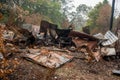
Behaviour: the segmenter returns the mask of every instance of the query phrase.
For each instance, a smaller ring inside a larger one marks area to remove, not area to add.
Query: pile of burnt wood
[[[112,50],[112,54],[116,53],[115,50],[115,48],[113,47],[111,48],[107,46],[112,46],[118,39],[112,32],[108,31],[107,31],[105,35],[102,36],[105,37],[101,39],[97,37],[93,36],[89,34],[78,32],[73,30],[68,27],[68,29],[59,29],[57,25],[55,24],[50,23],[46,21],[42,20],[41,22],[40,29],[40,36],[43,32],[44,34],[43,36],[45,40],[43,41],[47,42],[45,41],[50,39],[48,38],[49,36],[51,40],[49,41],[52,42],[54,43],[52,44],[58,44],[59,48],[63,48],[66,47],[73,51],[79,51],[84,53],[86,53],[84,54],[88,56],[86,58],[90,61],[94,59],[98,61],[99,61],[102,55],[108,55],[110,52],[110,55]],[[74,49],[71,48],[74,47]]]
[[[40,28],[38,32],[39,32],[39,36],[37,37],[34,36],[33,33],[27,30],[20,27],[14,26],[5,25],[8,30],[7,31],[9,30],[14,32],[14,36],[9,35],[14,39],[9,40],[11,39],[8,37],[8,33],[12,34],[10,33],[12,32],[5,32],[5,34],[4,34],[6,38],[7,43],[9,42],[14,44],[18,46],[19,45],[22,47],[20,48],[25,48],[32,45],[34,46],[34,45],[38,46],[43,44],[44,45],[51,45],[51,44],[60,48],[67,48],[72,51],[79,51],[84,53],[86,53],[84,54],[88,56],[86,58],[90,61],[94,59],[98,61],[100,60],[101,56],[101,52],[103,47],[102,42],[104,39],[102,40],[93,36],[92,36],[88,34],[75,31],[74,31],[71,29],[70,28],[66,29],[59,29],[57,25],[49,22],[47,21],[42,20],[41,23]],[[112,38],[111,40],[113,41],[116,40]],[[114,49],[113,52],[115,52]],[[108,36],[109,38],[109,33]],[[105,47],[104,50],[106,49]],[[106,53],[105,50],[104,52]],[[43,37],[42,35],[43,33]],[[109,52],[111,52],[110,50]],[[109,44],[109,41],[108,42]],[[107,49],[108,51],[108,48]]]
[[[5,25],[0,25],[4,28],[3,35],[3,36],[5,40],[4,39],[5,46],[8,42],[9,43],[19,46],[19,47],[24,48],[27,46],[33,45],[35,42],[36,38],[33,36],[32,32],[30,32],[27,30],[17,26],[13,25],[7,25],[3,24]]]
[[[59,44],[59,47],[64,47],[70,45],[71,45],[72,41],[72,38],[68,36],[69,34],[72,30],[73,29],[58,29],[58,26],[55,24],[50,23],[46,21],[42,20],[41,22],[40,29],[40,35],[43,33],[44,34],[43,37],[45,40],[46,41],[48,41],[50,37],[50,41],[54,43],[55,44]]]
[[[55,24],[50,23],[46,21],[41,21],[40,30],[40,36],[43,32],[45,34],[43,35],[45,39],[48,39],[48,36],[51,37],[51,42],[55,43],[53,44],[58,44],[60,48],[66,47],[70,47],[74,46],[74,50],[76,51],[80,51],[86,53],[88,53],[86,54],[90,57],[87,58],[91,59],[96,58],[96,61],[99,57],[99,54],[95,54],[98,53],[99,49],[98,49],[100,44],[99,41],[99,39],[84,33],[79,32],[75,31],[74,31],[71,29],[58,29],[58,26]]]

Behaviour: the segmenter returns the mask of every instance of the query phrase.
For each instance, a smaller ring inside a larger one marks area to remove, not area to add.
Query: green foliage
[[[91,30],[96,29],[96,27],[99,28],[101,27],[97,24],[97,19],[101,16],[103,15],[100,15],[100,12],[101,8],[105,7],[106,4],[108,4],[108,0],[104,0],[102,3],[100,2],[90,11],[88,15],[89,19],[87,21],[87,25],[89,25]],[[107,10],[107,9],[106,8],[106,10]]]
[[[89,19],[88,20],[87,25],[90,25],[92,27],[96,27],[97,26],[96,21],[99,14],[99,11],[102,6],[102,3],[97,4],[93,9],[92,9],[88,15]]]
[[[29,14],[35,13],[39,13],[44,16],[49,17],[49,18],[51,21],[52,22],[58,24],[59,26],[61,22],[64,18],[63,14],[60,12],[61,8],[61,5],[59,1],[49,0],[50,1],[46,0],[37,0],[34,2],[27,0],[23,2],[25,3],[22,4],[22,6],[24,10],[27,10],[31,13]]]
[[[104,4],[108,4],[108,0],[104,0],[103,3]]]
[[[61,5],[62,5],[60,1],[58,0],[10,0],[14,2],[12,3],[14,3],[18,6],[20,7],[25,11],[29,11],[29,14],[38,13],[42,15],[42,16],[46,16],[48,20],[56,24],[60,25],[65,18],[65,16],[61,11]],[[4,1],[5,0],[0,1],[1,2],[7,5],[7,6],[10,5],[7,1],[7,0]],[[8,14],[10,13],[8,12],[7,12]],[[5,17],[7,17],[6,15]]]
[[[75,27],[76,30],[80,31],[82,27],[84,27],[86,23],[86,21],[88,17],[89,16],[87,16],[89,12],[91,9],[92,8],[84,4],[80,4],[76,9],[76,13],[75,11],[72,15],[72,19],[71,22],[74,23]],[[74,14],[74,15],[73,16],[73,14]]]
[[[91,8],[84,4],[82,4],[78,6],[76,10],[77,12],[83,14],[87,14]]]
[[[12,12],[15,17],[16,15],[16,11],[15,13],[16,9],[16,6],[13,0],[7,1],[9,0],[1,0],[0,2],[2,5],[1,9],[0,7],[0,12],[3,14],[3,18],[0,22],[6,23],[9,19],[7,18],[10,18],[12,23],[13,20],[14,22],[14,19],[12,19],[9,17],[13,15],[11,15]]]

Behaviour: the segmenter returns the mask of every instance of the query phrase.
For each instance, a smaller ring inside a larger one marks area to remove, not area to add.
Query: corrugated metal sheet
[[[33,50],[29,52],[32,52],[32,54],[26,54],[25,58],[29,60],[31,60],[29,59],[34,60],[32,61],[43,66],[50,68],[57,68],[69,61],[72,60],[73,56],[68,55],[63,52],[56,51],[58,52],[54,51],[51,51],[47,52],[47,48],[46,50],[41,50],[39,53],[39,50]]]
[[[100,33],[93,35],[93,36],[99,39],[104,39],[104,35],[101,33]]]
[[[118,40],[118,37],[114,35],[111,31],[107,31],[104,37],[104,38],[108,40],[104,42],[101,44],[105,46],[110,45],[114,43]]]

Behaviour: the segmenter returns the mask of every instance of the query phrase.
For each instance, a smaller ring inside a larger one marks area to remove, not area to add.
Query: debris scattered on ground
[[[105,56],[117,55],[116,54],[115,48],[102,47],[101,50],[101,54]]]
[[[3,35],[4,39],[9,40],[11,40],[12,41],[15,35],[14,32],[7,30],[6,29],[3,33]]]
[[[26,60],[27,59],[30,60],[28,59],[32,60],[37,63],[43,66],[50,68],[57,68],[69,61],[72,60],[73,56],[70,56],[62,52],[56,51],[58,52],[54,51],[51,51],[47,49],[43,49],[40,51],[36,50],[32,51],[34,50],[30,51],[33,53],[31,54],[26,54],[26,56],[24,56]]]
[[[120,76],[120,70],[114,70],[112,71],[113,75],[115,75]]]
[[[96,57],[96,54],[100,56],[100,50],[98,49],[99,47],[98,42],[99,44],[99,39],[93,36],[87,34],[74,31],[70,31],[72,32],[68,35],[73,38],[72,39],[72,40],[75,45],[75,47],[78,49],[75,49],[81,51],[86,54],[87,54],[87,57],[88,61],[91,61],[95,59],[95,60],[99,61],[100,57],[99,60],[97,55]]]
[[[120,59],[120,55],[116,51],[114,44],[118,39],[113,33],[109,31],[104,35],[101,33],[99,33],[93,36],[92,35],[79,32],[71,30],[72,29],[52,29],[51,27],[48,33],[50,33],[48,34],[45,39],[43,33],[45,34],[44,32],[40,34],[38,34],[39,30],[38,31],[38,26],[34,25],[31,25],[37,28],[32,28],[27,30],[27,28],[23,28],[15,26],[10,26],[6,25],[4,32],[0,34],[2,37],[0,41],[0,50],[1,48],[0,55],[0,60],[3,60],[4,58],[4,52],[7,57],[5,58],[11,59],[12,57],[19,56],[19,60],[21,60],[21,61],[20,65],[23,66],[26,64],[28,68],[28,66],[29,62],[31,64],[33,65],[29,66],[30,70],[27,71],[30,71],[36,69],[37,71],[36,67],[34,69],[30,66],[37,66],[32,64],[33,63],[36,63],[45,67],[48,67],[44,69],[51,69],[50,72],[50,74],[53,73],[51,70],[55,70],[60,69],[65,67],[61,67],[64,63],[65,65],[69,64],[66,68],[70,74],[69,69],[69,67],[74,69],[75,67],[76,69],[75,73],[78,69],[79,73],[82,70],[85,75],[85,71],[87,73],[99,74],[99,71],[102,75],[102,72],[100,72],[102,69],[99,70],[99,68],[106,66],[105,68],[109,68],[104,75],[110,76],[108,73],[120,65],[113,62],[112,61],[112,65],[108,62],[107,64],[107,61],[102,64],[102,60],[106,57],[108,57],[112,59],[117,58],[117,60]],[[52,77],[55,79],[59,79],[59,77],[60,76],[56,75]],[[119,74],[119,72],[117,69],[116,71],[114,70],[113,73],[115,74]],[[72,65],[68,63],[66,63],[70,61],[73,60],[72,62],[73,62],[74,65]],[[95,71],[93,67],[91,70],[91,67],[97,66],[96,65],[98,66],[94,68],[96,69]],[[28,61],[24,60],[21,56],[28,60],[30,60]],[[87,61],[86,63],[84,60],[87,59]],[[112,55],[115,58],[111,58]],[[93,62],[91,64],[87,62]],[[115,67],[115,68],[113,64],[117,65]],[[54,24],[50,24],[52,25],[56,26]],[[27,25],[28,27],[29,29],[29,25]],[[38,70],[40,67],[39,65]],[[104,68],[103,73],[105,70]],[[75,60],[72,59],[76,58],[75,59]],[[31,63],[29,61],[33,62]],[[4,51],[5,48],[5,53]],[[69,50],[72,49],[74,50]],[[82,62],[82,67],[81,65]],[[91,65],[93,64],[94,66]],[[25,69],[26,65],[24,68]],[[80,79],[82,78],[77,78]],[[56,36],[57,34],[57,38]],[[77,52],[77,56],[76,54]],[[96,62],[97,60],[97,64]],[[77,65],[77,69],[76,67]]]
[[[104,46],[110,45],[114,43],[118,40],[118,37],[114,35],[111,31],[107,31],[104,37],[104,38],[108,40],[104,42],[101,44]]]
[[[0,60],[4,58],[1,52],[0,55]]]
[[[99,39],[104,39],[104,35],[101,33],[100,33],[93,35],[93,36]]]

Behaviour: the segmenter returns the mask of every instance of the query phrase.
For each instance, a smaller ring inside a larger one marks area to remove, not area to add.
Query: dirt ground
[[[115,69],[120,69],[120,60],[112,61],[106,61],[102,59],[98,62],[93,62],[89,63],[82,59],[83,57],[84,57],[82,53],[73,52],[68,55],[71,55],[81,58],[81,59],[74,59],[71,61],[61,66],[60,68],[56,69],[49,69],[37,64],[33,63],[22,58],[20,57],[26,53],[17,53],[13,55],[11,59],[17,58],[19,60],[19,64],[16,69],[15,72],[7,76],[11,80],[120,80],[120,76],[118,76],[112,75],[112,72],[111,71]]]

